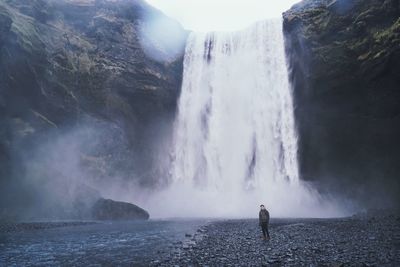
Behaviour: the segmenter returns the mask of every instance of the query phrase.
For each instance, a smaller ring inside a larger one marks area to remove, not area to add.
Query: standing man
[[[270,216],[268,210],[267,211],[264,205],[260,205],[259,220],[259,224],[261,227],[261,228],[263,235],[263,239],[265,240],[269,240],[270,238],[268,228]]]

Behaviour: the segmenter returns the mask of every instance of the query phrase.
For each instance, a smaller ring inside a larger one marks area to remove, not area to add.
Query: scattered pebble
[[[400,247],[399,236],[400,232],[399,215],[387,215],[379,217],[357,216],[347,218],[333,219],[277,219],[272,221],[270,227],[271,241],[263,241],[257,220],[233,220],[215,221],[199,229],[193,238],[197,241],[190,243],[184,242],[179,253],[172,254],[169,258],[161,260],[153,266],[400,266]]]

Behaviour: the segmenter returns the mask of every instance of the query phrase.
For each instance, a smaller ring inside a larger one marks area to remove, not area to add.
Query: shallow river
[[[29,266],[33,265],[50,266],[66,265],[91,266],[105,265],[109,266],[124,265],[147,265],[154,259],[159,259],[170,253],[175,244],[184,240],[186,234],[193,235],[200,226],[205,224],[206,220],[151,220],[144,222],[124,222],[102,223],[78,226],[71,226],[37,230],[28,230],[6,233],[0,233],[0,266]]]

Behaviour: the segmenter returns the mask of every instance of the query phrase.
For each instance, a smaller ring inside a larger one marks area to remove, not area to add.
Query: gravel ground
[[[375,216],[354,216],[349,218],[333,219],[276,219],[271,221],[270,228],[271,241],[262,241],[261,232],[257,220],[250,219],[246,220],[231,220],[215,221],[201,227],[194,236],[187,235],[186,241],[175,245],[175,249],[168,258],[153,261],[151,265],[158,266],[400,266],[400,215],[390,214]]]

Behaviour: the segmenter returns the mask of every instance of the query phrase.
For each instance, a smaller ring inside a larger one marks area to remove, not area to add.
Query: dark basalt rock
[[[398,0],[304,0],[283,14],[286,40],[286,49],[289,61],[294,90],[295,114],[298,123],[299,139],[299,152],[301,172],[304,179],[318,182],[324,190],[329,188],[346,195],[357,198],[364,204],[375,206],[383,206],[399,203],[400,174],[399,155],[400,140],[400,9]]]
[[[93,219],[100,220],[148,220],[150,216],[148,212],[141,208],[133,204],[125,202],[115,201],[114,200],[101,198],[93,205],[92,210],[92,215]]]

